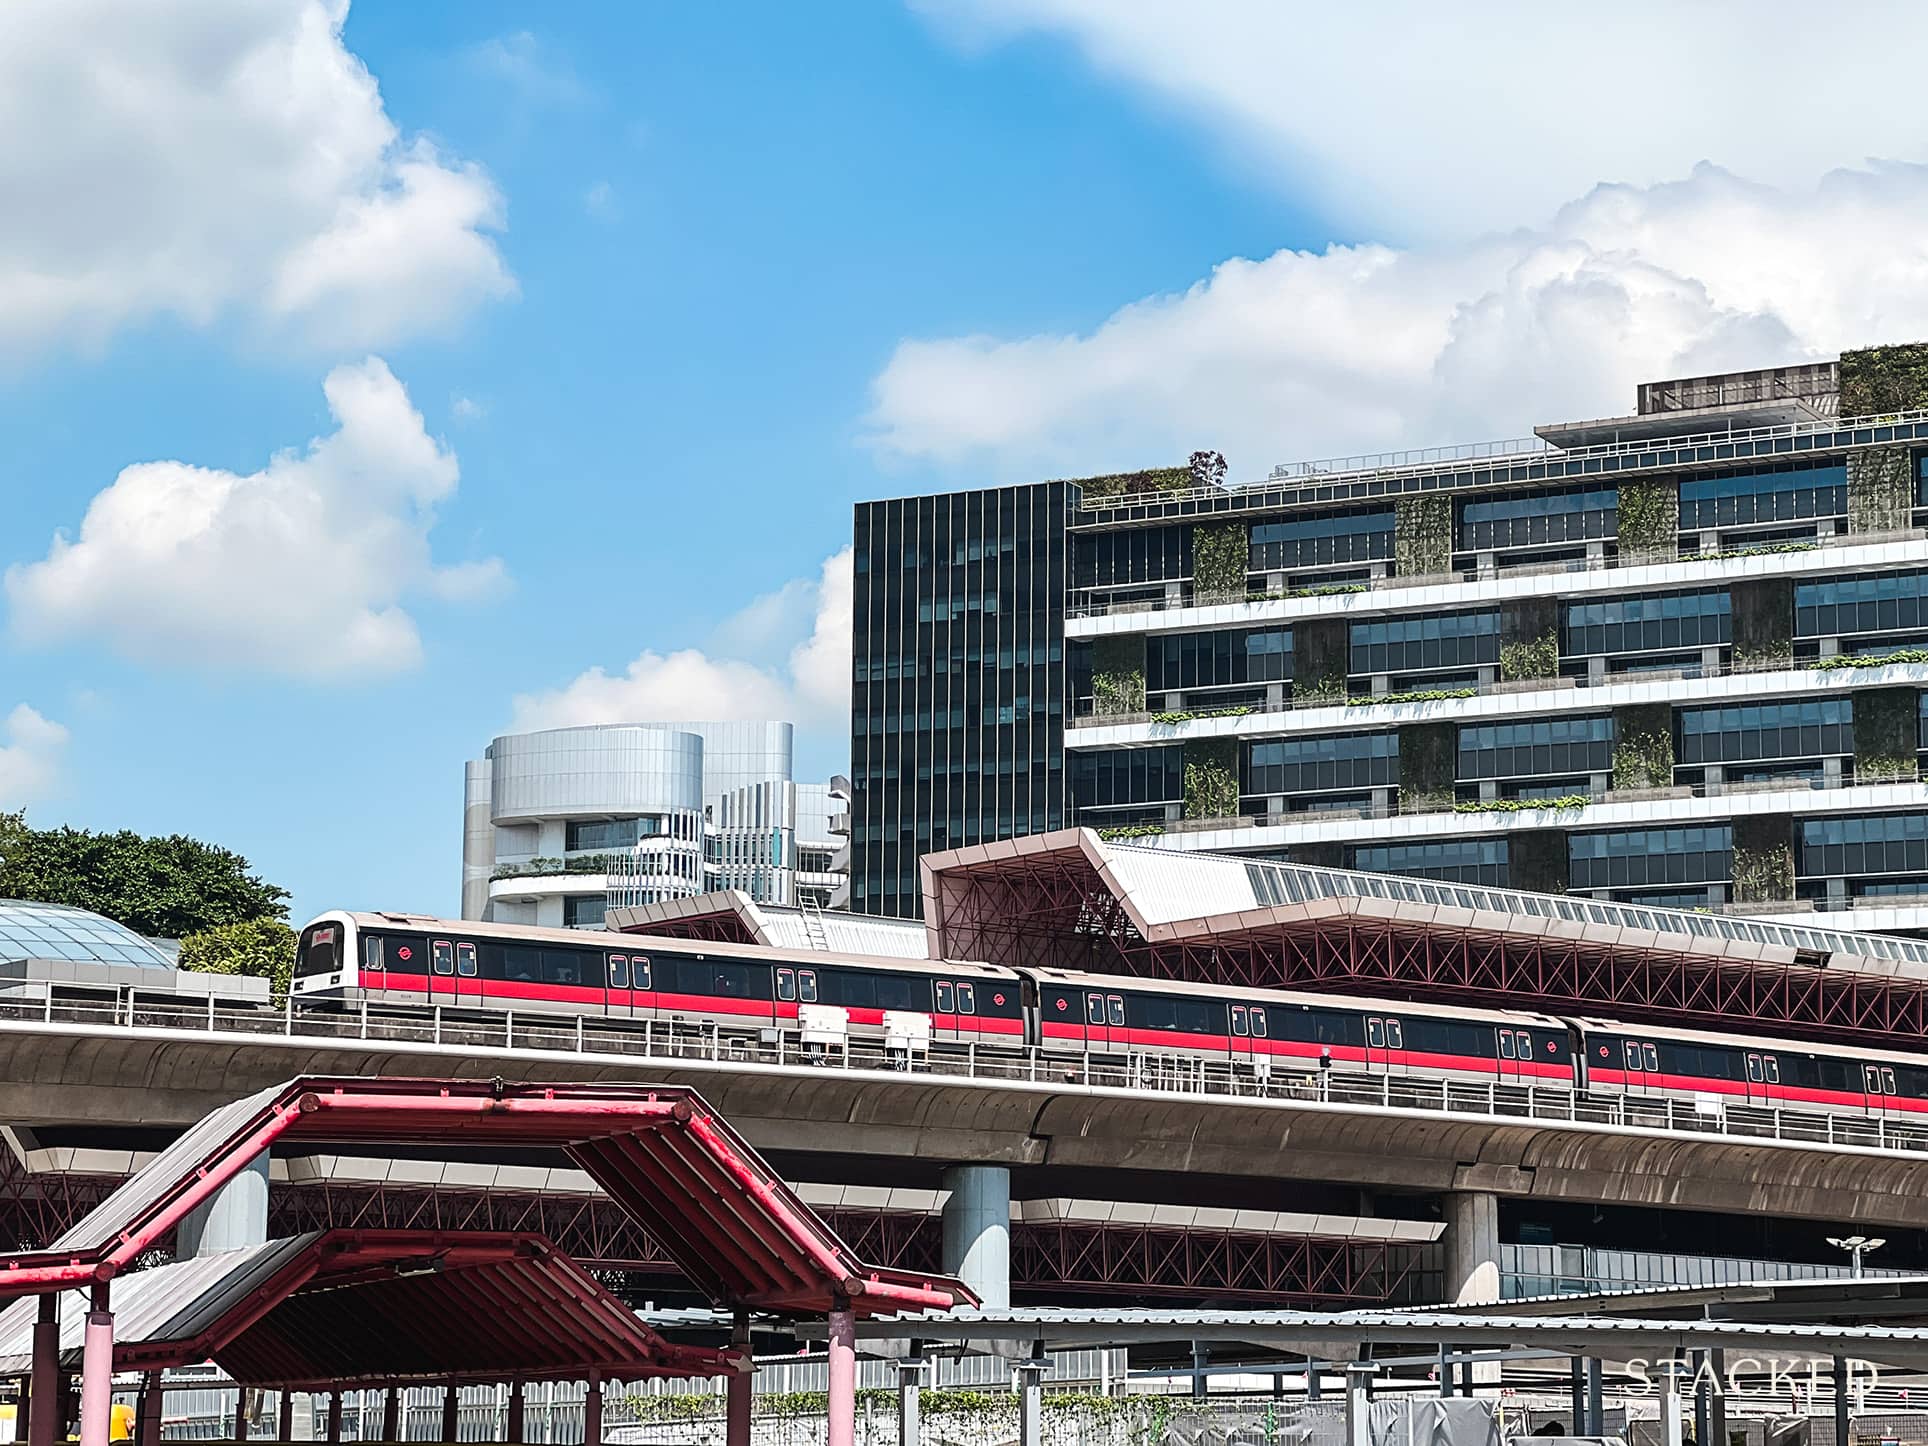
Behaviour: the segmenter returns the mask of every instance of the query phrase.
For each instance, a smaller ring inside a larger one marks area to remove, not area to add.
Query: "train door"
[[[1874,1063],[1864,1063],[1862,1069],[1865,1103],[1870,1113],[1884,1116],[1893,1112],[1896,1104],[1897,1083],[1893,1066]]]
[[[1118,1031],[1119,1037],[1115,1043],[1112,1022],[1112,1002],[1116,1001],[1119,1027],[1123,1024],[1123,1006],[1121,996],[1107,996],[1103,991],[1085,991],[1083,997],[1085,1012],[1085,1038],[1087,1050],[1108,1052],[1115,1048],[1123,1048],[1122,1029]]]
[[[430,970],[426,986],[431,1004],[453,1004],[456,1000],[455,973],[455,944],[450,939],[432,939],[430,943]]]
[[[1262,1027],[1255,1018],[1262,1019],[1264,1010],[1260,1007],[1234,1004],[1229,1007],[1230,1053],[1234,1062],[1250,1062],[1255,1052],[1253,1041],[1255,1030]]]
[[[611,1019],[631,1019],[636,1015],[631,984],[631,957],[622,953],[608,953],[604,959],[604,1013]]]
[[[1375,1072],[1405,1074],[1405,1049],[1402,1021],[1395,1017],[1373,1015],[1366,1019],[1366,1048],[1368,1068]]]
[[[1773,1053],[1748,1050],[1744,1056],[1744,1066],[1746,1097],[1749,1103],[1764,1104],[1781,1099],[1779,1058]]]
[[[1658,1050],[1655,1043],[1624,1038],[1621,1043],[1622,1063],[1625,1073],[1624,1087],[1628,1093],[1651,1094],[1660,1091]]]
[[[1532,1077],[1532,1072],[1526,1067],[1533,1059],[1531,1034],[1526,1030],[1509,1027],[1500,1027],[1495,1029],[1495,1040],[1498,1077],[1504,1082],[1518,1082]]]

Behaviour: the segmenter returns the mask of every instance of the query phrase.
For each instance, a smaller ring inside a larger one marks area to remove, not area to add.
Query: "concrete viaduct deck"
[[[410,1024],[423,1038],[361,1038],[392,1025],[342,1016],[320,1022],[337,1034],[289,1033],[286,1018],[250,1016],[160,1023],[0,1019],[0,1118],[19,1124],[182,1128],[218,1106],[295,1075],[485,1074],[566,1082],[646,1080],[699,1087],[759,1147],[824,1157],[910,1158],[964,1165],[1032,1165],[1312,1180],[1396,1190],[1768,1214],[1896,1228],[1928,1226],[1928,1130],[1862,1118],[1735,1108],[1708,1114],[1677,1103],[1606,1098],[1535,1086],[1464,1085],[1380,1076],[1276,1076],[1264,1084],[1203,1069],[1159,1073],[1152,1060],[1106,1066],[1006,1056],[935,1057],[916,1072],[869,1067],[863,1057],[812,1065],[776,1054],[743,1053],[702,1032],[640,1031],[615,1039],[553,1023],[509,1022],[488,1039],[443,1022]]]

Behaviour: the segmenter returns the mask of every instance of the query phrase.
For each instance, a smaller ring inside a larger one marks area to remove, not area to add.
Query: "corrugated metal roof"
[[[696,921],[727,922],[740,942],[807,952],[825,951],[855,955],[927,960],[927,936],[922,922],[827,910],[812,910],[758,902],[741,890],[716,890],[704,894],[647,904],[610,908],[605,917],[605,926],[615,931],[649,934],[670,926],[687,927]],[[821,924],[821,938],[812,924]]]

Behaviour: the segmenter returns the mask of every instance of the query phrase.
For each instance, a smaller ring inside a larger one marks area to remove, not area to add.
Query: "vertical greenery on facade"
[[[1183,758],[1184,816],[1187,820],[1232,818],[1239,814],[1239,742],[1234,739],[1199,739],[1185,741]]]
[[[1435,812],[1451,809],[1455,800],[1457,757],[1457,725],[1450,722],[1428,722],[1403,725],[1398,729],[1398,746],[1400,789],[1400,809],[1402,813]]]
[[[1569,853],[1566,830],[1548,829],[1516,832],[1508,835],[1508,883],[1511,888],[1554,894],[1566,893],[1569,877]]]
[[[1454,509],[1451,497],[1440,492],[1400,498],[1395,506],[1395,572],[1401,577],[1420,577],[1444,574],[1451,572],[1454,537]]]
[[[1246,598],[1249,555],[1248,531],[1244,524],[1232,524],[1193,527],[1193,595],[1195,601],[1206,602]]]
[[[1295,700],[1343,701],[1347,693],[1350,627],[1344,618],[1314,618],[1294,623],[1292,631],[1294,675],[1292,689]]]
[[[1535,598],[1505,604],[1501,615],[1500,676],[1505,681],[1556,678],[1559,671],[1558,629],[1558,606],[1555,600]]]
[[[1730,586],[1732,656],[1736,667],[1769,667],[1789,662],[1792,657],[1792,634],[1794,618],[1794,590],[1792,578],[1767,578],[1738,581]]]
[[[1675,762],[1672,710],[1666,703],[1625,707],[1615,711],[1615,745],[1613,758],[1612,787],[1616,790],[1638,790],[1672,788]]]
[[[1080,506],[1093,507],[1110,503],[1129,497],[1182,491],[1192,486],[1194,481],[1191,469],[1183,466],[1142,470],[1137,472],[1114,474],[1071,480],[1080,490]]]
[[[1843,352],[1839,362],[1840,414],[1844,417],[1875,417],[1928,408],[1928,344],[1914,343]],[[1861,451],[1849,455],[1847,469],[1850,532],[1877,533],[1904,530],[1910,525],[1914,488],[1910,451],[1905,447]]]
[[[1855,779],[1859,782],[1913,780],[1919,776],[1917,745],[1920,692],[1916,688],[1856,689],[1852,696]]]
[[[1143,713],[1146,709],[1145,642],[1142,636],[1123,635],[1097,638],[1092,645],[1092,676],[1093,712],[1096,717]]]
[[[1617,511],[1617,543],[1620,560],[1624,562],[1671,560],[1678,556],[1679,495],[1677,478],[1630,478],[1619,483]]]
[[[1739,815],[1732,822],[1732,899],[1740,904],[1784,901],[1794,898],[1794,871],[1792,841],[1793,821],[1789,815]]]

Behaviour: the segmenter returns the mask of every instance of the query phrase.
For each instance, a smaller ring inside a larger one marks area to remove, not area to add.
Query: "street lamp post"
[[[1863,1256],[1885,1246],[1885,1238],[1871,1238],[1859,1234],[1845,1237],[1829,1237],[1827,1244],[1849,1252],[1851,1256],[1851,1277],[1858,1279],[1864,1277]]]

